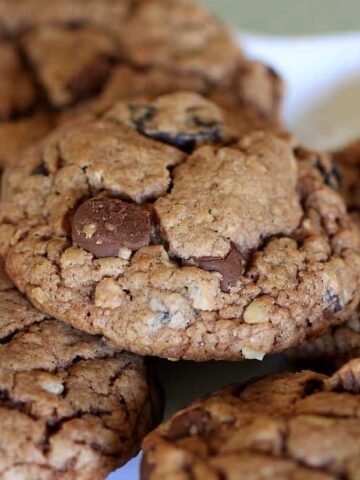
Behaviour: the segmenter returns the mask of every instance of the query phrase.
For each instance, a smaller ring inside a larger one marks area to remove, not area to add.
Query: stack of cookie
[[[356,162],[350,151],[328,155],[305,150],[284,128],[279,119],[283,85],[278,75],[263,63],[248,60],[224,27],[209,12],[188,0],[60,0],[0,0],[0,164],[2,172],[0,215],[0,479],[101,479],[136,454],[145,435],[161,420],[162,401],[149,356],[200,361],[257,359],[292,348],[298,362],[327,358],[327,365],[353,359],[335,373],[286,373],[222,391],[189,407],[151,433],[145,441],[142,480],[309,479],[357,479],[360,465],[360,357],[358,306],[360,295],[360,233],[339,192],[342,187],[352,209],[359,189],[353,174]],[[342,183],[334,160],[344,172]]]

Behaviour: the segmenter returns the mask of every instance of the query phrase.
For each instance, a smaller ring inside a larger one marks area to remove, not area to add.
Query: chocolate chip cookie
[[[360,140],[357,140],[343,148],[331,153],[331,155],[341,174],[341,191],[346,201],[348,208],[352,210],[360,210]]]
[[[295,479],[324,480],[357,479],[360,465],[360,359],[355,359],[330,377],[309,371],[298,373],[281,373],[250,382],[245,385],[237,385],[226,388],[197,402],[174,415],[146,438],[143,444],[144,453],[141,475],[141,480],[168,480],[177,478],[185,480],[219,480],[230,479],[243,480],[278,479],[291,480]]]
[[[102,115],[87,115],[58,129],[43,142],[25,153],[18,166],[8,170],[4,179],[11,191],[1,206],[0,244],[8,273],[19,288],[42,310],[87,332],[105,335],[122,348],[141,354],[199,360],[256,358],[300,344],[307,336],[344,320],[355,309],[359,296],[359,235],[354,230],[342,199],[337,191],[337,180],[320,155],[293,148],[292,143],[269,132],[259,131],[244,136],[239,140],[232,133],[222,109],[208,99],[194,92],[176,92],[150,100],[121,102]]]
[[[99,338],[84,334],[35,310],[21,294],[13,288],[0,266],[0,418],[1,424],[0,447],[0,477],[4,479],[22,478],[41,479],[102,479],[113,470],[122,465],[137,452],[142,438],[154,426],[162,406],[158,394],[144,361],[139,357],[118,351]]]
[[[252,124],[269,124],[277,127],[282,91],[282,83],[277,74],[260,63],[247,60],[226,29],[207,10],[188,0],[117,0],[63,1],[55,6],[44,0],[26,0],[19,2],[0,0],[0,167],[17,160],[13,154],[44,135],[57,123],[62,122],[80,111],[108,108],[117,100],[131,97],[135,94],[157,95],[183,89],[217,97],[217,103],[229,103],[234,120],[240,130],[249,129]],[[142,32],[140,43],[138,33]]]
[[[345,323],[334,327],[326,331],[323,335],[301,345],[296,349],[290,352],[291,358],[302,364],[309,363],[314,366],[326,369],[332,366],[333,362],[337,365],[343,363],[349,359],[360,356],[360,307],[358,307],[349,317]],[[332,160],[332,168],[328,168],[327,173],[336,172],[337,181],[340,187],[341,192],[351,213],[351,217],[354,223],[354,229],[360,230],[360,142],[356,141],[345,148],[332,153],[329,156]],[[334,181],[334,175],[331,180]],[[327,162],[331,162],[329,158]]]

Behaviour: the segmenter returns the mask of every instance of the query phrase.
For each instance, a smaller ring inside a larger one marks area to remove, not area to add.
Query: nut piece
[[[255,324],[259,323],[268,322],[270,318],[270,314],[272,305],[272,299],[266,296],[262,296],[257,298],[250,303],[245,310],[244,315],[244,321],[249,324]]]
[[[60,379],[55,375],[50,374],[46,373],[42,373],[42,374],[39,379],[40,380],[41,388],[47,392],[54,395],[61,395],[64,391],[64,386]]]
[[[124,248],[132,251],[136,251],[142,247],[149,245],[151,232],[151,217],[150,212],[141,206],[113,198],[99,197],[87,200],[79,207],[74,216],[72,223],[72,237],[74,242],[80,247],[90,252],[96,257],[101,257],[118,256],[124,252]]]
[[[242,350],[243,355],[245,359],[252,360],[252,359],[262,361],[266,353],[267,352],[258,351],[249,347],[243,347]]]
[[[124,300],[126,295],[121,287],[114,279],[110,278],[106,278],[99,282],[95,290],[95,304],[97,307],[113,309],[120,307]]]

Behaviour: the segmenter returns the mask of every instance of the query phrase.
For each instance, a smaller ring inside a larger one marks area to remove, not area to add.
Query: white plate
[[[297,38],[265,37],[248,34],[239,34],[239,41],[251,57],[261,59],[274,67],[285,78],[287,89],[284,110],[284,119],[286,124],[306,146],[324,149],[335,148],[357,137],[360,133],[360,34],[354,34]],[[229,383],[245,381],[250,377],[272,372],[285,367],[284,361],[279,355],[260,362],[226,363],[222,362],[201,364],[190,362],[171,363],[164,361],[157,361],[166,396],[166,415],[187,404],[193,399]],[[139,456],[121,469],[109,476],[109,480],[138,480]]]
[[[287,86],[287,92],[284,109],[284,119],[286,124],[306,146],[321,149],[337,148],[360,135],[360,34],[348,34],[295,38],[273,37],[263,37],[249,34],[239,35],[239,40],[251,57],[259,58],[273,66],[285,79]]]

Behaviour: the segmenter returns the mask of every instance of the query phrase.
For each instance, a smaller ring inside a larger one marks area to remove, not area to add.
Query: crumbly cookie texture
[[[98,337],[86,335],[35,310],[23,296],[13,287],[0,266],[0,418],[1,424],[0,447],[0,478],[6,480],[17,478],[36,479],[102,479],[113,470],[122,465],[138,451],[141,440],[157,421],[161,406],[158,394],[144,362],[140,357],[120,352]]]
[[[293,149],[289,142],[267,132],[254,132],[237,141],[204,145],[190,153],[150,137],[166,130],[174,136],[194,133],[193,118],[185,107],[178,120],[165,112],[171,106],[171,95],[157,99],[146,105],[152,111],[148,131],[142,134],[136,124],[130,126],[118,112],[129,111],[129,106],[117,105],[108,113],[94,117],[89,115],[61,127],[44,141],[26,152],[19,165],[6,171],[4,180],[11,191],[1,206],[0,244],[8,273],[18,287],[43,311],[88,332],[105,335],[122,348],[141,354],[200,360],[256,358],[302,343],[306,336],[344,320],[353,310],[359,298],[359,236],[354,230],[342,199],[336,191],[336,178],[330,175],[331,165],[314,153]],[[201,115],[219,122],[218,109],[201,99]],[[143,220],[138,232],[129,212],[136,212]],[[98,204],[106,204],[106,215],[102,216]],[[84,207],[88,201],[98,206],[92,210]],[[199,101],[198,94],[192,94],[196,106]],[[174,101],[179,102],[179,93],[174,93]]]
[[[304,343],[290,352],[290,357],[297,362],[302,364],[306,363],[326,369],[330,367],[335,363],[337,365],[343,363],[349,359],[360,356],[360,306],[351,314],[345,323],[334,327],[326,331],[323,335]],[[335,173],[340,185],[340,190],[351,213],[351,217],[354,225],[354,229],[360,231],[360,146],[360,142],[356,141],[343,149],[332,153],[333,167],[327,171]]]
[[[194,480],[207,478],[213,480],[258,480],[266,478],[326,480],[357,479],[360,465],[360,360],[356,359],[346,365],[332,376],[328,377],[309,371],[298,373],[281,373],[253,381],[245,385],[231,386],[201,400],[177,413],[148,436],[143,443],[144,453],[141,476],[141,480],[166,480],[171,479]]]
[[[13,286],[11,282],[5,274],[2,262],[0,262],[0,303],[1,307],[0,312],[0,341],[16,332],[25,328],[34,323],[41,322],[47,318],[46,314],[40,312],[33,308],[26,298],[21,295]]]
[[[274,137],[261,134],[252,134],[239,142],[238,148],[222,148],[210,147],[199,149],[185,162],[175,170],[173,177],[174,186],[170,194],[158,200],[154,206],[160,221],[160,227],[164,237],[169,244],[169,253],[186,260],[207,256],[224,258],[229,252],[231,241],[244,254],[259,247],[262,239],[278,234],[288,235],[299,225],[302,211],[296,192],[296,185],[298,176],[296,160],[291,154],[288,145]]]

